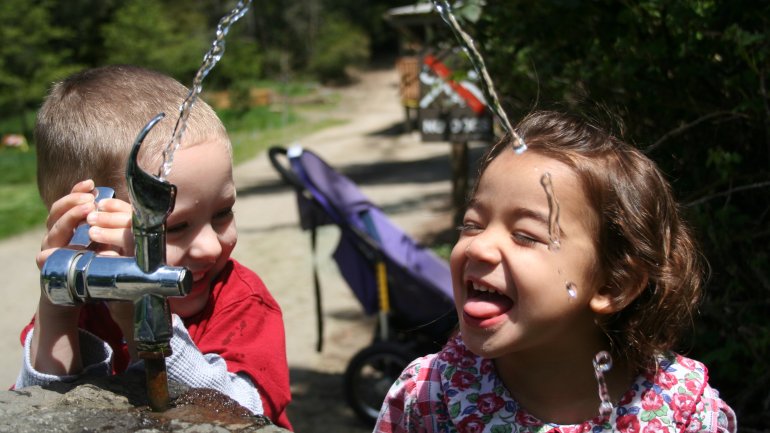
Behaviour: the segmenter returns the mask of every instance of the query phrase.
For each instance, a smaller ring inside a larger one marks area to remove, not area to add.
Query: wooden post
[[[455,226],[459,226],[463,219],[468,191],[469,179],[468,145],[467,141],[456,142],[454,140],[451,144],[452,189],[452,204],[454,212],[454,216],[453,221]]]

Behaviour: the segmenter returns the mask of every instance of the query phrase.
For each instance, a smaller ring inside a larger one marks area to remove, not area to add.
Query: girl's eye
[[[167,227],[166,231],[168,232],[166,233],[178,233],[183,231],[188,227],[188,223],[184,222],[180,223],[178,223],[172,226]]]
[[[522,246],[528,247],[533,246],[539,242],[537,239],[521,233],[514,233],[512,237],[513,237],[515,243]]]
[[[471,223],[464,223],[456,228],[462,234],[470,234],[475,233],[481,230],[481,229],[478,225]]]

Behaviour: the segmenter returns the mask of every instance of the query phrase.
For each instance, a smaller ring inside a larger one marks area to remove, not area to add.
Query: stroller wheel
[[[345,372],[344,379],[344,391],[349,405],[360,419],[370,425],[374,425],[387,392],[406,366],[417,356],[400,344],[389,342],[376,342],[357,353],[350,362]]]

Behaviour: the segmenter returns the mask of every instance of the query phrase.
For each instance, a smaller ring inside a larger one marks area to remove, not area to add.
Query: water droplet
[[[546,194],[549,207],[549,224],[548,228],[549,232],[549,249],[554,250],[558,250],[560,247],[559,211],[559,204],[554,192],[550,173],[546,172],[542,176],[540,180]]]
[[[568,282],[566,286],[566,289],[570,300],[576,299],[577,295],[577,286],[572,282]]]

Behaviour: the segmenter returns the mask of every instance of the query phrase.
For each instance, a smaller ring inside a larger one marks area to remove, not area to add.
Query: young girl
[[[389,391],[374,432],[682,432],[736,432],[736,419],[732,410],[709,385],[705,365],[671,352],[683,327],[690,325],[701,287],[702,267],[692,234],[680,217],[669,186],[653,162],[636,149],[601,130],[572,117],[551,111],[529,115],[516,128],[528,148],[523,152],[512,151],[512,141],[504,140],[490,148],[481,163],[479,179],[465,214],[460,237],[450,256],[455,301],[460,319],[460,332],[438,353],[412,361]]]

